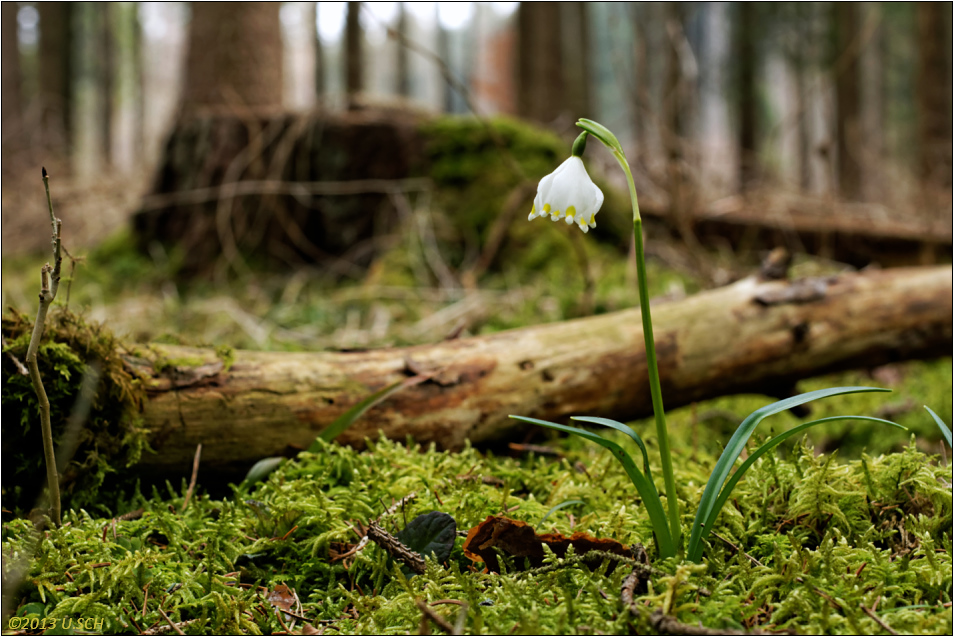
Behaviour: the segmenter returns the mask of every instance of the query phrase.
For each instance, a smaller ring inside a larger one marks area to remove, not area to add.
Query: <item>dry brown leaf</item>
[[[535,568],[540,567],[543,563],[544,554],[543,545],[546,544],[554,554],[563,557],[572,544],[577,555],[583,555],[590,551],[595,550],[616,554],[628,558],[632,557],[630,549],[615,540],[595,538],[585,533],[578,532],[569,537],[556,533],[537,534],[531,526],[523,522],[500,516],[489,516],[469,532],[463,547],[464,554],[470,559],[476,562],[484,562],[491,571],[499,572],[499,564],[495,548],[515,557],[514,564],[516,568],[523,568],[524,558],[528,559],[531,566]],[[592,567],[598,566],[603,558],[599,558],[586,563]],[[610,564],[611,571],[615,564]]]

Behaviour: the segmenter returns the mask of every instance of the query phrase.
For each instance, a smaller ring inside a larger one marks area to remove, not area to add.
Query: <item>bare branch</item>
[[[37,354],[43,332],[48,311],[55,297],[59,282],[62,258],[60,252],[60,237],[61,221],[55,217],[49,190],[49,178],[45,166],[42,171],[53,233],[52,242],[54,265],[45,264],[41,269],[41,288],[39,296],[39,307],[26,358],[26,362],[34,389],[36,393],[41,414],[41,428],[51,509],[51,519],[58,527],[61,523],[61,508],[59,488],[59,480],[53,443],[49,400],[42,382],[37,362]]]

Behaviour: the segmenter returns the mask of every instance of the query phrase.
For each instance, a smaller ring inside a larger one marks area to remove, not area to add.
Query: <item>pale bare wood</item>
[[[324,427],[370,393],[409,375],[432,373],[431,380],[399,392],[371,410],[337,439],[344,444],[360,444],[380,431],[399,441],[407,436],[445,448],[460,448],[465,442],[498,439],[526,426],[507,417],[516,414],[564,422],[569,415],[605,416],[625,420],[650,415],[651,407],[639,311],[628,310],[604,315],[419,346],[356,352],[287,353],[238,351],[228,372],[211,350],[155,345],[126,360],[149,380],[150,396],[142,413],[158,454],[143,457],[142,469],[187,471],[197,444],[203,444],[203,464],[210,469],[234,469],[282,452],[291,444],[306,448]],[[711,397],[744,392],[783,396],[798,380],[831,371],[877,365],[898,360],[950,356],[952,339],[952,269],[951,265],[866,272],[792,283],[751,278],[679,301],[654,305],[653,314],[664,400],[668,409]],[[162,374],[155,373],[157,354],[175,363]]]

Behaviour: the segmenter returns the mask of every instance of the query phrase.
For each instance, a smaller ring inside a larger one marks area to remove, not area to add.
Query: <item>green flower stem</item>
[[[637,266],[637,279],[650,387],[666,494],[670,527],[673,543],[681,549],[680,517],[673,472],[671,454],[655,349],[646,272],[642,228],[642,223],[634,181],[625,156],[621,151],[611,149],[625,173],[630,193],[633,212],[634,237]]]

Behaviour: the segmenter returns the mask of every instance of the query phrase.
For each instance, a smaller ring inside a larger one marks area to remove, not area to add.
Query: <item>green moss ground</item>
[[[174,621],[193,621],[184,630],[190,634],[233,632],[264,633],[282,630],[260,588],[285,584],[297,593],[309,622],[331,634],[404,634],[416,632],[422,619],[414,599],[467,601],[467,633],[616,633],[649,630],[649,612],[665,607],[683,621],[717,628],[759,625],[807,633],[874,634],[882,631],[859,607],[876,608],[880,618],[900,633],[943,634],[951,632],[951,470],[909,445],[900,452],[842,463],[803,444],[758,463],[741,483],[714,530],[750,557],[713,538],[703,565],[657,561],[648,593],[638,598],[639,616],[633,616],[620,602],[621,582],[628,568],[590,570],[572,559],[551,557],[541,571],[525,573],[510,561],[502,575],[485,573],[462,554],[460,537],[447,564],[428,563],[426,574],[408,580],[373,543],[345,563],[330,558],[358,542],[353,528],[381,515],[392,502],[415,492],[418,496],[384,523],[395,530],[419,513],[436,510],[451,514],[465,531],[489,515],[503,512],[547,531],[584,531],[626,543],[643,542],[653,554],[649,521],[625,475],[607,453],[567,440],[566,458],[499,458],[469,449],[453,454],[381,440],[362,453],[334,445],[286,464],[258,488],[218,502],[198,494],[181,514],[185,484],[134,503],[146,509],[141,519],[111,523],[76,510],[66,516],[64,527],[46,532],[36,541],[29,520],[13,520],[3,526],[4,578],[23,558],[29,566],[16,596],[20,617],[102,617],[109,632],[133,634],[162,622],[160,604]],[[686,525],[715,458],[704,450],[687,453],[677,455],[677,482]],[[552,506],[576,498],[585,503],[555,512],[542,527],[538,523]],[[454,622],[459,605],[436,608]],[[495,485],[461,476],[495,479]]]

